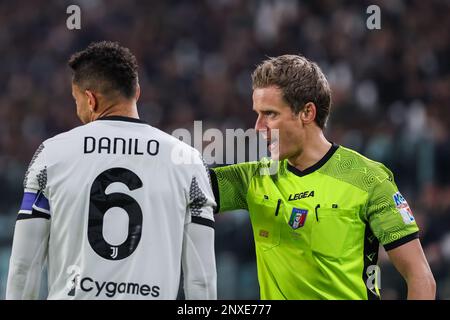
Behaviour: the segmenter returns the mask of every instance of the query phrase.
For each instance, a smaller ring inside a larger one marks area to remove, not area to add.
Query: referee
[[[418,227],[406,200],[399,191],[394,181],[393,174],[382,164],[368,159],[354,151],[330,142],[324,137],[323,130],[330,111],[331,93],[327,80],[318,66],[304,57],[295,55],[286,55],[266,60],[256,68],[252,75],[253,87],[253,109],[257,114],[256,129],[264,134],[273,160],[245,163],[217,168],[210,171],[217,204],[216,211],[228,211],[242,209],[249,210],[254,235],[261,299],[380,299],[377,260],[379,244],[383,245],[393,263],[408,284],[408,299],[434,299],[436,291],[434,278],[424,255],[418,236]],[[274,159],[278,167],[275,174],[268,169]]]

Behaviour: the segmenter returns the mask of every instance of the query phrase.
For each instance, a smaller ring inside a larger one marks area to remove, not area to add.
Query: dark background
[[[43,140],[79,125],[72,96],[67,61],[70,54],[86,47],[93,40],[114,40],[131,49],[138,59],[142,93],[139,103],[140,116],[151,124],[170,133],[177,128],[192,128],[194,120],[203,120],[203,129],[252,128],[256,117],[252,111],[250,74],[256,65],[268,56],[300,53],[317,62],[328,78],[333,91],[333,107],[326,134],[330,140],[358,151],[370,158],[382,162],[393,171],[399,188],[408,201],[421,228],[421,241],[437,282],[438,298],[450,299],[450,149],[449,136],[450,114],[450,4],[449,0],[321,1],[255,1],[233,0],[177,1],[137,1],[99,0],[73,1],[0,1],[0,298],[4,297],[15,217],[21,200],[23,176],[34,151]],[[247,213],[237,212],[216,216],[216,249],[219,299],[255,299],[259,297],[252,235]],[[406,296],[406,286],[381,248],[380,261],[383,299],[400,299]],[[81,7],[81,30],[68,30],[66,9],[72,3]],[[381,30],[368,30],[366,7],[376,3],[381,9]]]

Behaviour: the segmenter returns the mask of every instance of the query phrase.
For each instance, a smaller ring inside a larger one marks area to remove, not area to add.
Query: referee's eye
[[[277,114],[275,112],[271,111],[266,111],[262,112],[264,116],[269,117],[273,117]]]

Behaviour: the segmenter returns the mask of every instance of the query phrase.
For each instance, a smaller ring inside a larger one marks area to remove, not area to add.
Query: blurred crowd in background
[[[192,128],[194,120],[203,120],[203,129],[252,128],[256,117],[252,110],[250,74],[256,65],[269,56],[285,54],[301,54],[318,63],[331,83],[333,104],[326,135],[330,140],[358,151],[370,158],[382,162],[393,171],[398,187],[409,203],[421,229],[421,241],[437,282],[438,299],[450,299],[450,21],[450,2],[446,0],[333,1],[255,0],[151,1],[123,0],[47,1],[4,1],[0,3],[0,298],[4,298],[9,258],[16,214],[21,200],[23,176],[34,151],[43,140],[79,125],[72,96],[67,58],[96,40],[114,40],[131,49],[138,59],[142,95],[138,104],[141,118],[170,133],[177,128]],[[224,299],[255,299],[259,298],[253,240],[248,216],[244,211],[216,215],[216,251],[218,274],[218,297]],[[382,295],[385,300],[406,298],[406,285],[381,248],[380,258]],[[81,30],[68,30],[66,7],[75,3],[81,7]],[[366,7],[375,3],[381,8],[381,30],[368,30]]]

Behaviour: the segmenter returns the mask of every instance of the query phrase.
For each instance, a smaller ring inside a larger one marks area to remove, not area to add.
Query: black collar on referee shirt
[[[309,167],[304,170],[300,170],[295,167],[291,165],[287,161],[287,169],[294,174],[301,177],[311,173],[317,170],[323,166],[333,155],[338,148],[340,146],[332,142],[332,145],[328,151],[323,157],[323,158],[313,165]]]
[[[99,120],[105,120],[122,121],[138,123],[147,124],[146,122],[140,119],[136,118],[127,117],[123,116],[106,116],[96,119]]]

